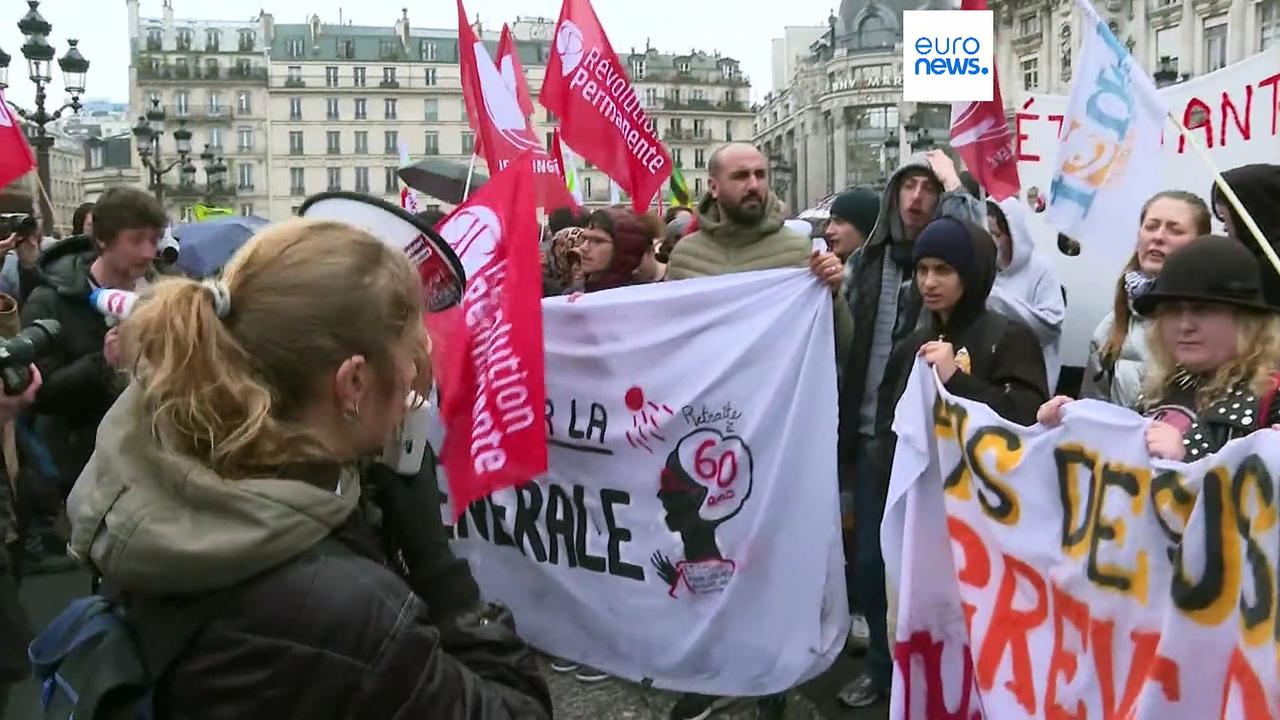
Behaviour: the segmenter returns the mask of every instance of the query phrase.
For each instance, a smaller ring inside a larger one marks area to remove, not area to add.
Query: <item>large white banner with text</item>
[[[1220,171],[1252,163],[1280,163],[1280,48],[1275,48],[1211,73],[1159,90],[1172,113],[1187,126],[1198,143],[1205,148]],[[1081,239],[1082,253],[1072,258],[1059,251],[1057,233],[1040,216],[1033,227],[1038,250],[1053,263],[1057,278],[1067,288],[1068,308],[1062,347],[1064,365],[1084,366],[1092,333],[1112,305],[1115,283],[1136,245],[1136,231]],[[1030,95],[1014,115],[1014,148],[1024,195],[1038,194],[1047,199],[1068,101],[1066,96]],[[1165,120],[1162,157],[1131,157],[1128,162],[1159,165],[1162,188],[1192,191],[1208,201],[1213,177],[1201,158],[1179,134],[1172,122]],[[1099,155],[1090,161],[1102,165],[1112,160],[1099,149]],[[1215,221],[1215,231],[1221,233],[1223,228]]]
[[[887,575],[897,598],[893,719],[1115,718],[1120,719],[1216,718],[1274,720],[1280,710],[1280,635],[1276,627],[1280,542],[1279,508],[1280,446],[1275,431],[1261,431],[1193,464],[1151,462],[1143,434],[1149,421],[1127,410],[1087,399],[1067,406],[1061,428],[1023,428],[1005,421],[984,405],[953,396],[938,386],[933,371],[919,365],[898,407],[895,428],[899,436],[882,535]]]
[[[469,561],[485,596],[512,608],[521,635],[541,650],[603,669],[612,675],[669,689],[715,694],[752,696],[784,691],[828,668],[844,643],[848,623],[836,473],[837,408],[831,295],[805,270],[782,270],[628,288],[582,296],[571,304],[563,299],[543,300],[550,473],[518,489],[507,490],[468,508],[455,528],[454,550]]]

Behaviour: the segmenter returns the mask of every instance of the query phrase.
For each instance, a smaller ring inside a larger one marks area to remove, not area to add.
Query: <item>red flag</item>
[[[454,517],[459,517],[467,505],[498,490],[518,486],[546,472],[548,465],[545,419],[545,397],[541,308],[542,278],[536,239],[539,230],[532,195],[524,190],[534,181],[531,152],[525,151],[439,224],[438,232],[451,245],[465,269],[467,281],[461,305],[426,317],[433,340],[433,362],[439,379],[441,416],[445,430],[441,459],[447,472]]]
[[[654,196],[671,174],[672,162],[643,109],[588,0],[564,0],[540,96],[540,103],[560,118],[560,130],[565,140],[580,155],[600,168],[632,197],[633,207],[640,212],[646,211]]]
[[[36,159],[17,119],[11,112],[3,95],[3,90],[0,90],[0,189],[24,175],[36,167]]]
[[[496,175],[515,159],[528,151],[533,170],[537,205],[547,209],[573,206],[573,201],[567,191],[560,166],[548,153],[530,126],[528,117],[523,114],[513,89],[516,85],[514,78],[504,77],[468,23],[462,0],[458,0],[459,53],[462,85],[469,116],[481,140],[484,156],[491,175]]]
[[[509,27],[504,23],[502,34],[497,53],[497,63],[504,78],[513,78],[515,82],[515,88],[510,88],[517,98],[520,107],[526,118],[535,114],[530,90],[521,64],[518,55],[518,51]],[[510,63],[510,70],[506,67]]]
[[[992,69],[993,95],[990,102],[952,103],[951,144],[979,184],[983,187],[991,198],[998,201],[1017,194],[1020,188],[1016,159],[1012,149],[1012,136],[1005,118],[998,78],[993,58]],[[986,10],[986,0],[962,0],[961,10]]]

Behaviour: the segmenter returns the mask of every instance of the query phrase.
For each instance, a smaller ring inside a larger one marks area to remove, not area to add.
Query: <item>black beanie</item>
[[[834,198],[830,207],[830,215],[853,225],[866,237],[870,237],[878,218],[880,207],[880,196],[873,190],[867,187],[859,187],[841,193]]]
[[[941,218],[930,223],[921,233],[914,243],[913,259],[917,263],[923,258],[932,258],[941,259],[955,269],[967,287],[974,275],[976,260],[974,256],[973,242],[965,226],[959,221],[952,218]]]

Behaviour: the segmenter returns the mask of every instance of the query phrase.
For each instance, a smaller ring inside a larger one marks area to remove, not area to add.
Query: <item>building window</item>
[[[306,195],[305,186],[305,168],[290,168],[290,191],[292,195],[298,196],[302,196]]]
[[[383,81],[384,86],[390,86],[396,84],[396,67],[383,67]]]
[[[356,131],[354,134],[354,152],[357,154],[366,154],[369,152],[368,147],[368,131]]]
[[[177,50],[182,51],[187,51],[191,50],[193,39],[193,32],[189,29],[184,28],[177,31]]]
[[[635,81],[645,79],[646,64],[643,59],[632,60],[631,66],[632,80]]]
[[[380,41],[380,57],[383,59],[393,59],[397,57],[399,53],[399,40],[385,39]]]
[[[384,153],[393,155],[398,154],[398,131],[384,131]]]
[[[88,165],[89,169],[98,169],[103,167],[104,163],[104,147],[100,144],[95,144],[89,147],[89,154]]]
[[[423,61],[433,62],[437,60],[438,47],[436,42],[424,40],[420,40],[420,59]]]
[[[338,67],[334,66],[327,66],[325,70],[326,80],[326,87],[333,88],[338,87]]]
[[[393,166],[386,166],[384,169],[384,192],[387,194],[395,194],[399,192],[397,172],[397,168]]]
[[[255,31],[242,29],[238,31],[238,43],[240,52],[253,52],[256,41]]]
[[[588,176],[583,178],[584,192],[584,199],[591,199],[592,195],[592,178]]]
[[[397,100],[393,98],[384,99],[384,118],[390,120],[397,119]]]
[[[331,120],[335,120],[339,119],[339,98],[326,98],[326,105],[327,110],[326,115],[326,119]]]
[[[725,123],[725,141],[733,141],[733,132],[732,128],[733,124],[732,121],[727,120]]]
[[[290,119],[293,120],[302,120],[302,99],[299,97],[289,97]]]
[[[355,167],[355,188],[356,192],[365,193],[370,193],[369,182],[369,167]]]
[[[703,193],[703,179],[700,177],[696,177],[694,183],[694,195],[691,199],[696,203]]]
[[[471,132],[462,132],[462,148],[461,153],[464,155],[470,155],[474,153],[475,143],[475,135]]]
[[[1037,13],[1036,15],[1023,16],[1020,20],[1019,25],[1019,37],[1024,37],[1039,34],[1041,31],[1040,18]]]
[[[332,192],[333,191],[341,191],[341,167],[329,167],[327,170],[327,190]]]
[[[700,169],[705,167],[705,150],[700,148],[695,150],[695,156],[694,167]]]
[[[1205,59],[1205,72],[1212,72],[1225,67],[1227,63],[1227,54],[1226,50],[1227,40],[1227,26],[1225,22],[1213,27],[1206,27],[1204,35]]]
[[[326,132],[327,141],[326,146],[326,153],[332,155],[336,155],[341,153],[340,146],[340,131],[331,131]]]
[[[253,151],[254,143],[253,129],[248,127],[242,127],[238,129],[238,151],[243,152]]]
[[[734,79],[736,69],[735,66],[729,63],[726,63],[721,66],[722,79],[726,80],[730,80]]]
[[[355,59],[355,42],[351,39],[341,39],[337,41],[338,57],[344,59]]]
[[[218,52],[220,48],[220,38],[221,34],[219,30],[215,29],[207,29],[205,35],[205,48],[206,52]]]
[[[437,83],[437,75],[436,68],[426,68],[425,73],[424,82],[426,86],[435,86]]]
[[[671,151],[672,155],[673,164],[679,168],[683,168],[682,153],[682,148],[676,148]]]
[[[1280,44],[1280,0],[1267,0],[1257,6],[1257,14],[1259,30],[1259,51],[1263,51]]]
[[[188,115],[190,111],[189,100],[189,93],[186,91],[178,91],[175,95],[175,111],[178,116],[184,116]]]
[[[208,95],[208,110],[211,115],[217,115],[221,113],[222,109],[219,93],[215,91],[210,91]]]
[[[439,155],[439,137],[437,132],[425,132],[425,148],[424,153],[427,155]]]
[[[367,100],[364,98],[356,98],[354,101],[354,117],[358,120],[363,120],[367,118]]]
[[[437,122],[439,119],[439,106],[438,99],[434,98],[427,98],[424,102],[424,119],[429,122]]]
[[[304,154],[303,139],[303,133],[300,131],[289,131],[289,146],[291,155],[300,155]]]
[[[238,113],[244,115],[251,114],[252,110],[251,96],[249,91],[242,91],[237,91],[237,109]]]
[[[686,60],[679,62],[679,72],[686,74],[690,72],[690,63]]]
[[[223,147],[222,138],[222,128],[217,127],[213,127],[208,130],[208,143],[215,152],[221,152]]]
[[[250,203],[240,204],[240,214],[243,216],[250,216],[254,214],[254,205]]]
[[[1072,42],[1071,29],[1069,25],[1063,25],[1060,32],[1060,44],[1059,48],[1060,64],[1060,77],[1063,82],[1070,82],[1072,71]]]
[[[147,49],[150,51],[158,51],[162,50],[163,36],[163,30],[156,28],[148,29],[147,42]]]
[[[1155,36],[1156,58],[1160,65],[1169,67],[1173,72],[1177,73],[1179,69],[1181,50],[1179,35],[1181,31],[1180,27],[1158,29]]]
[[[254,187],[254,182],[253,175],[254,167],[252,163],[241,163],[237,165],[238,185],[238,189],[247,190],[252,190]]]
[[[659,98],[658,90],[655,88],[645,88],[645,107],[657,107]]]
[[[304,49],[304,44],[302,38],[291,38],[286,42],[287,55],[291,58],[299,58],[303,57]]]
[[[365,67],[355,67],[353,70],[353,85],[356,87],[366,87],[367,82],[366,69]]]
[[[1020,64],[1022,72],[1024,89],[1028,91],[1038,89],[1039,84],[1038,69],[1038,58],[1023,59]]]
[[[695,137],[700,138],[705,134],[704,120],[700,119],[693,119],[693,131]]]

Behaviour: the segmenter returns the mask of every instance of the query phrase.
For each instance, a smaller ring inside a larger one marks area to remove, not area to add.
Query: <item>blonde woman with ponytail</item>
[[[429,385],[421,283],[404,255],[354,227],[330,221],[293,220],[266,228],[237,253],[220,281],[166,280],[157,285],[120,328],[131,384],[101,423],[95,453],[71,494],[72,548],[124,602],[217,602],[214,614],[156,687],[157,718],[549,718],[551,703],[530,649],[515,635],[509,612],[491,604],[452,614],[422,601],[433,578],[417,575],[402,551],[389,564],[387,544],[372,528],[365,459],[378,454],[404,416],[407,392]],[[437,508],[412,508],[420,519]]]

